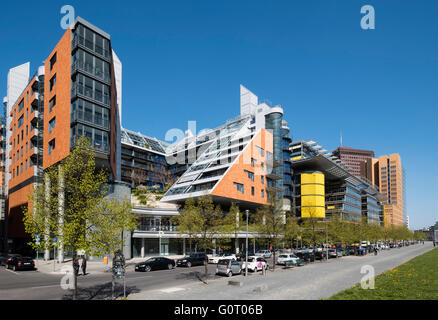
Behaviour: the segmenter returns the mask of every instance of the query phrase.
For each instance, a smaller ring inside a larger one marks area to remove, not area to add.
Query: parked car
[[[191,254],[186,256],[182,258],[177,260],[176,265],[179,267],[184,266],[189,267],[199,265],[203,265],[205,260],[206,260],[206,256],[205,253],[193,253]]]
[[[35,263],[33,259],[29,257],[23,257],[20,255],[16,255],[12,257],[7,261],[7,268],[15,271],[20,270],[35,270]]]
[[[7,262],[12,258],[16,256],[20,256],[20,257],[23,255],[19,254],[9,254],[5,255],[1,255],[0,258],[0,266],[7,266]]]
[[[232,254],[222,254],[220,255],[219,255],[212,257],[208,259],[208,263],[212,263],[217,264],[219,261],[220,260],[224,259],[229,260],[237,260],[237,259],[236,255]]]
[[[272,256],[272,252],[269,250],[258,250],[260,251],[256,252],[255,256],[257,256],[265,258],[270,258]]]
[[[154,270],[162,270],[167,269],[172,270],[175,266],[175,262],[174,260],[163,257],[152,257],[143,262],[137,263],[135,266],[135,271],[141,271],[148,272]]]
[[[329,248],[328,253],[329,258],[336,258],[338,257],[337,250],[335,249],[330,249]]]
[[[269,264],[268,263],[263,257],[257,256],[251,256],[253,257],[248,257],[248,270],[255,272],[262,270],[263,267],[268,268],[269,268]],[[242,270],[245,270],[246,268],[246,264],[244,261],[242,265]]]
[[[222,259],[220,260],[219,260],[217,265],[216,274],[221,274],[230,277],[236,274],[241,274],[241,269],[240,263],[233,259]]]
[[[239,253],[236,258],[237,258],[238,261],[245,261],[246,253],[244,250],[243,252]],[[253,256],[255,256],[255,253],[253,251],[249,251],[248,253],[248,257]]]
[[[306,262],[314,262],[315,260],[315,255],[313,253],[307,252],[298,252],[297,251],[296,256],[302,259]]]
[[[316,251],[314,254],[316,260],[321,260],[326,259],[326,252],[325,250],[323,251]]]
[[[293,262],[293,265],[298,265],[298,261],[301,259],[294,254],[290,253],[287,254],[280,254],[280,255],[277,259],[277,264],[282,265],[286,265],[286,262]]]

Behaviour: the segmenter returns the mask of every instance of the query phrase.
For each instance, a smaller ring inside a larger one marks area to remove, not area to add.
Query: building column
[[[45,241],[46,245],[44,249],[44,260],[46,261],[50,259],[50,250],[47,246],[48,241],[49,243],[50,232],[50,228],[48,224],[49,223],[47,217],[45,220],[46,228],[44,236]],[[47,201],[49,202],[50,192],[50,180],[48,175],[46,173],[44,177],[45,183],[45,196]],[[45,210],[49,210],[49,208],[48,208]]]
[[[141,238],[141,258],[144,258],[145,254],[144,256],[145,250],[145,239],[143,238]]]
[[[60,164],[59,169],[59,177],[58,175],[59,183],[58,204],[59,204],[58,208],[59,218],[59,229],[58,250],[58,262],[60,263],[64,262],[64,258],[63,237],[64,212],[64,176],[62,167]]]

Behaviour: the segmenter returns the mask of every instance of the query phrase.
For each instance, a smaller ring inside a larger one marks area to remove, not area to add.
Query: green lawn
[[[403,264],[392,270],[383,273],[375,278],[375,289],[362,289],[360,283],[349,289],[340,292],[330,298],[332,300],[384,300],[388,299],[393,300],[399,299],[419,300],[438,300],[438,248],[436,248]]]

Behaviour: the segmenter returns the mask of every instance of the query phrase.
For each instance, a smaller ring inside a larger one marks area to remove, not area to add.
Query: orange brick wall
[[[263,204],[267,204],[267,196],[266,189],[267,185],[266,176],[266,151],[273,152],[273,138],[272,134],[264,129],[261,129],[253,138],[249,144],[245,148],[236,161],[218,184],[211,193],[211,195],[233,199]],[[237,190],[237,186],[233,182],[239,183],[244,185],[244,194]],[[243,170],[247,170],[255,173],[254,182],[249,178],[247,173]],[[259,153],[256,147],[257,145],[265,150],[263,158]],[[251,167],[251,158],[256,159],[255,167]],[[254,196],[251,195],[251,187],[255,188]],[[261,197],[261,189],[265,190],[264,198]],[[261,182],[261,175],[265,176],[263,185]],[[264,162],[264,170],[261,169],[261,162]]]
[[[70,119],[71,97],[71,30],[68,29],[55,48],[48,57],[45,62],[45,91],[44,114],[44,145],[43,168],[44,169],[64,159],[70,152]],[[55,137],[55,148],[49,156],[48,152],[48,143]],[[51,72],[50,70],[50,60],[56,51],[57,55],[57,60]],[[56,104],[51,113],[49,111],[49,102],[56,94]],[[56,116],[56,123],[55,127],[49,135],[48,131],[49,123]],[[56,84],[50,93],[50,80],[56,73]]]

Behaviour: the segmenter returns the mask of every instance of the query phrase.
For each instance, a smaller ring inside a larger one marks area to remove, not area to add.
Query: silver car
[[[240,265],[238,261],[227,259],[222,259],[221,261],[220,259],[217,265],[216,274],[220,274],[225,275],[229,277],[236,274],[241,274],[241,270],[242,270]]]

